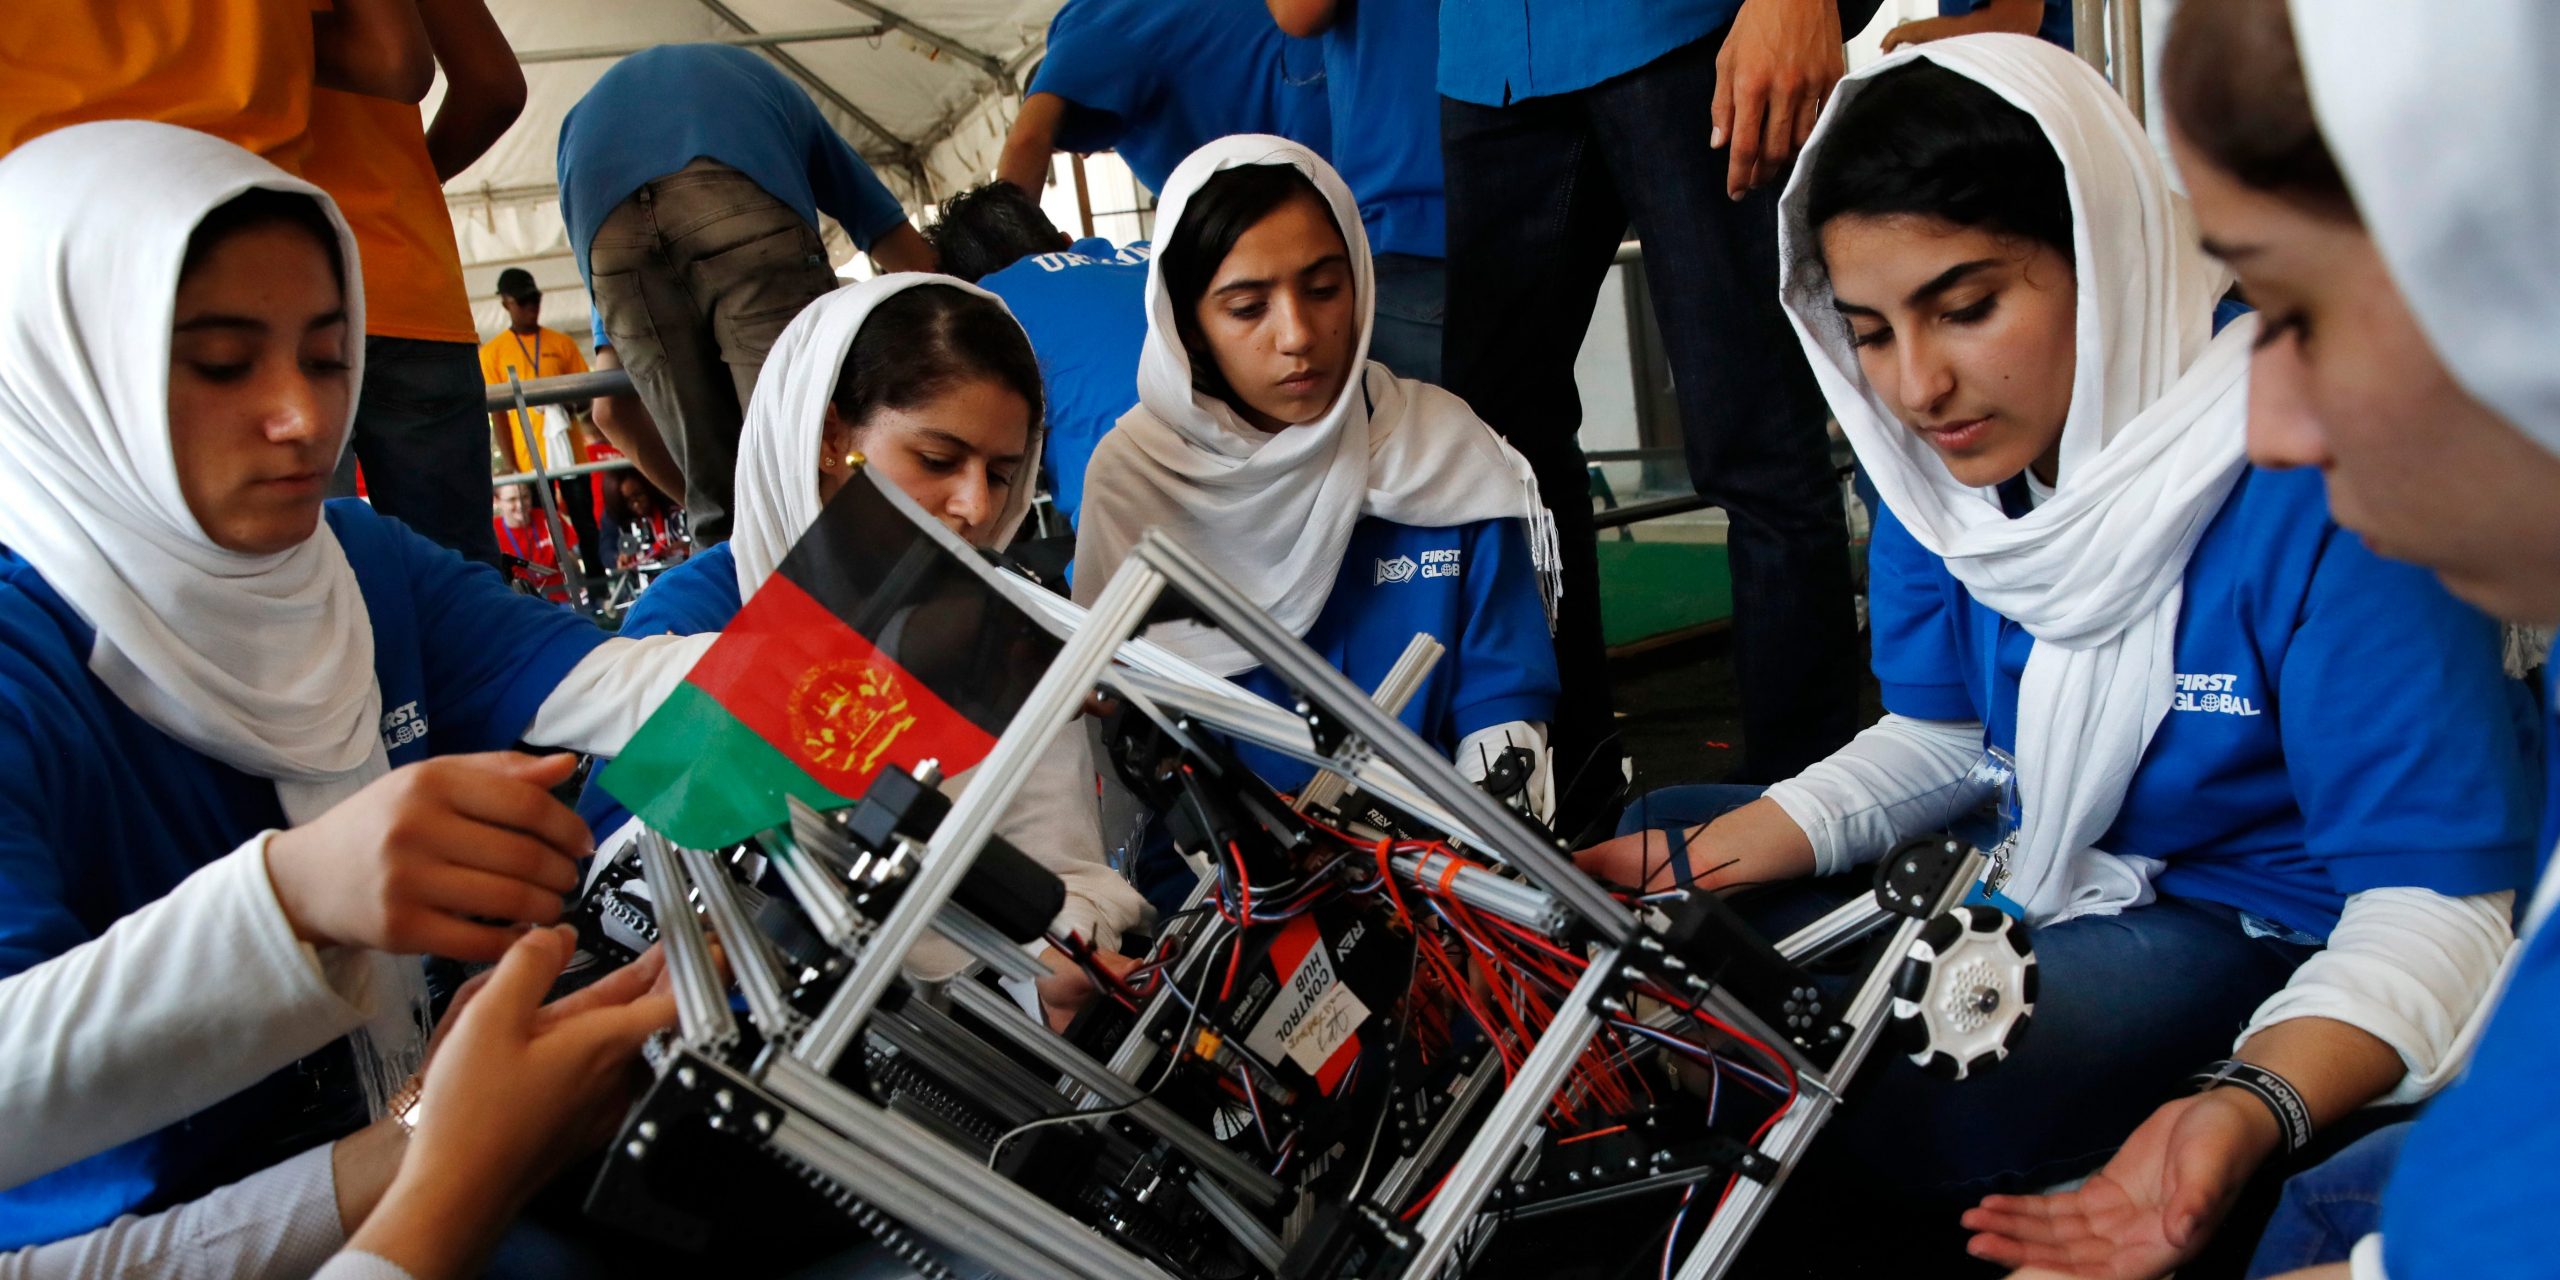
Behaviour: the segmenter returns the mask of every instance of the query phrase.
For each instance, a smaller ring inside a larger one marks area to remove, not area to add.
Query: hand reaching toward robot
[[[2267,1112],[2255,1101],[2226,1089],[2166,1103],[2137,1128],[2113,1158],[2077,1190],[2047,1196],[1992,1196],[1962,1216],[1963,1225],[1976,1233],[1968,1246],[1973,1255],[2001,1265],[2026,1266],[2089,1280],[2146,1280],[2167,1274],[2199,1252],[2252,1174],[2280,1140]]]
[[[562,1160],[593,1145],[621,1112],[621,1087],[643,1039],[676,1021],[674,997],[651,969],[638,964],[550,1007],[542,999],[572,951],[566,930],[536,929],[515,942],[485,985],[453,1019],[427,1075],[416,1134],[384,1202],[350,1241],[350,1247],[389,1259],[419,1277],[471,1274],[506,1222]]]

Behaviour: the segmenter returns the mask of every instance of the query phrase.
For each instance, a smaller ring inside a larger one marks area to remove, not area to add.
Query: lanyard
[[[537,330],[535,346],[529,352],[525,346],[523,335],[510,330],[510,334],[523,357],[533,365],[533,377],[539,378],[541,374],[540,354],[542,347],[539,330]]]

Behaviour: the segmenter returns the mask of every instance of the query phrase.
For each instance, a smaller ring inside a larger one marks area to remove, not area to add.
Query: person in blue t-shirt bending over
[[[1101,237],[1072,242],[1057,229],[1033,197],[1010,183],[996,180],[946,200],[929,235],[946,274],[979,284],[1002,299],[1029,335],[1040,364],[1048,412],[1041,464],[1056,510],[1073,525],[1082,506],[1085,468],[1104,433],[1136,402],[1136,370],[1145,335],[1145,294],[1150,248],[1145,242],[1117,248]]]
[[[1440,109],[1435,83],[1439,38],[1438,0],[1266,0],[1274,21],[1291,36],[1321,38],[1333,133],[1328,155],[1357,199],[1373,250],[1378,298],[1370,356],[1404,378],[1440,384],[1446,285],[1444,184],[1440,142]]]
[[[229,143],[169,125],[106,121],[59,130],[0,159],[0,345],[0,768],[0,1042],[14,1046],[0,1092],[0,1250],[63,1239],[197,1197],[278,1161],[388,1114],[421,1059],[426,990],[418,955],[495,961],[523,928],[555,922],[591,843],[573,813],[550,796],[575,759],[511,754],[519,740],[594,752],[617,750],[710,640],[617,640],[354,501],[324,501],[328,480],[347,443],[361,377],[364,309],[354,241],[326,195]],[[352,1228],[363,1198],[338,1199],[323,1156],[287,1216]],[[243,1235],[200,1221],[179,1248],[230,1251],[283,1235],[263,1219]],[[198,1268],[245,1275],[295,1267],[234,1256]]]
[[[562,217],[593,302],[595,343],[628,370],[651,427],[645,434],[627,413],[607,412],[599,425],[657,483],[677,476],[696,542],[707,547],[729,537],[737,438],[766,350],[799,309],[838,285],[818,228],[818,213],[831,214],[883,272],[931,270],[932,253],[896,199],[793,81],[754,51],[727,45],[682,43],[646,50],[617,61],[565,116],[556,149]]]
[[[1102,592],[1143,533],[1154,528],[1179,542],[1362,688],[1375,688],[1419,632],[1447,648],[1403,713],[1404,722],[1478,779],[1508,746],[1528,748],[1539,761],[1530,794],[1544,794],[1545,728],[1554,715],[1557,681],[1548,627],[1554,546],[1526,464],[1455,397],[1366,360],[1375,285],[1359,211],[1338,173],[1305,147],[1271,136],[1237,136],[1202,147],[1174,170],[1158,218],[1164,232],[1149,283],[1149,323],[1137,405],[1102,442],[1089,469],[1073,582],[1080,602]],[[1194,624],[1157,631],[1177,651],[1287,707],[1297,695],[1227,635]],[[1250,749],[1244,759],[1283,792],[1305,784],[1308,766]]]
[[[1293,139],[1321,152],[1332,140],[1324,55],[1315,42],[1290,38],[1274,28],[1260,0],[1070,0],[1050,21],[1044,54],[999,157],[996,176],[1036,196],[1048,182],[1054,152],[1117,151],[1140,183],[1161,198],[1169,172],[1188,153],[1214,138],[1264,132]]]
[[[1030,509],[1042,447],[1042,375],[1024,333],[999,298],[945,275],[901,272],[835,292],[806,309],[777,340],[741,439],[736,536],[666,572],[644,593],[623,620],[623,636],[693,635],[721,630],[768,578],[858,466],[901,492],[968,544],[999,549],[1011,542]],[[1065,881],[1068,900],[1052,930],[1059,938],[1073,934],[1108,955],[1144,909],[1136,894],[1104,863],[1093,772],[1081,730],[1061,735],[1003,818],[998,832]],[[1043,956],[1057,973],[1039,991],[1054,1024],[1062,1026],[1093,992],[1070,958],[1051,947]],[[579,809],[597,836],[609,839],[629,820],[625,810],[592,784]],[[927,948],[915,962],[938,970],[950,957]]]
[[[2161,77],[2173,143],[2207,246],[2228,261],[2271,322],[2252,364],[2251,455],[2261,466],[2319,468],[2340,521],[2384,553],[2432,568],[2452,592],[2509,621],[2550,629],[2560,620],[2560,382],[2546,343],[2560,286],[2560,172],[2549,163],[2547,122],[2560,117],[2560,97],[2539,63],[2560,43],[2560,14],[2535,0],[2465,6],[2453,23],[2439,10],[2344,0],[2234,0],[2181,6],[2167,43]],[[2525,1280],[2554,1274],[2553,1170],[2560,1165],[2560,1098],[2550,1086],[2560,1051],[2560,935],[2548,920],[2560,887],[2548,856],[2560,818],[2560,727],[2546,706],[2545,865],[2508,978],[2459,1078],[2414,1122],[2387,1127],[2291,1182],[2249,1272],[2302,1280]],[[2089,1278],[2157,1275],[2118,1220],[2058,1212],[2018,1222],[2004,1258]],[[2449,712],[2421,707],[2383,730],[2410,731]]]
[[[1873,1065],[1760,1238],[1772,1248],[1813,1248],[1796,1215],[1889,1198],[1914,1214],[1895,1247],[1942,1259],[1961,1250],[1959,1211],[1979,1253],[2000,1259],[2005,1228],[2041,1203],[2008,1197],[2098,1169],[2072,1205],[2140,1204],[2162,1270],[2196,1250],[2254,1169],[2309,1137],[2240,1084],[2180,1097],[2189,1075],[2226,1056],[2323,1125],[2379,1098],[2422,1098],[2451,1074],[2460,1027],[2485,994],[2508,942],[2512,891],[2528,880],[2538,784],[2494,625],[2417,569],[2383,560],[2333,522],[2316,475],[2252,470],[2244,455],[2252,317],[2213,330],[2229,274],[2192,243],[2185,211],[2135,119],[2095,71],[2050,43],[2000,34],[1925,43],[1845,81],[1781,203],[1788,305],[1829,401],[1885,499],[1870,556],[1875,665],[1889,716],[1831,758],[1746,804],[1702,788],[1649,797],[1633,815],[1656,827],[1585,853],[1585,864],[1619,882],[1716,888],[1838,875],[1947,820],[1952,789],[1992,746],[2014,756],[2023,827],[1995,853],[1991,889],[2029,922],[2042,980],[2033,1026],[1986,1084],[1947,1086],[1901,1058]],[[1769,923],[1865,889],[1864,876],[1779,891],[1755,910]]]

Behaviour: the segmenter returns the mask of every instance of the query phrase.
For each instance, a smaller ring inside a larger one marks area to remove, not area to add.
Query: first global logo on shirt
[[[2235,692],[2238,676],[2227,673],[2177,673],[2171,711],[2254,717],[2261,714],[2253,699]]]
[[[1463,552],[1455,547],[1423,551],[1418,561],[1414,556],[1401,554],[1377,559],[1373,585],[1403,584],[1418,578],[1426,579],[1455,577],[1459,575],[1463,562]]]

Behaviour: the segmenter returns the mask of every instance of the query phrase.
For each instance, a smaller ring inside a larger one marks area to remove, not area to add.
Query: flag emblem
[[[837,660],[813,668],[800,680],[790,705],[790,722],[806,757],[821,770],[870,776],[876,772],[881,758],[916,721],[896,675],[871,661]]]

